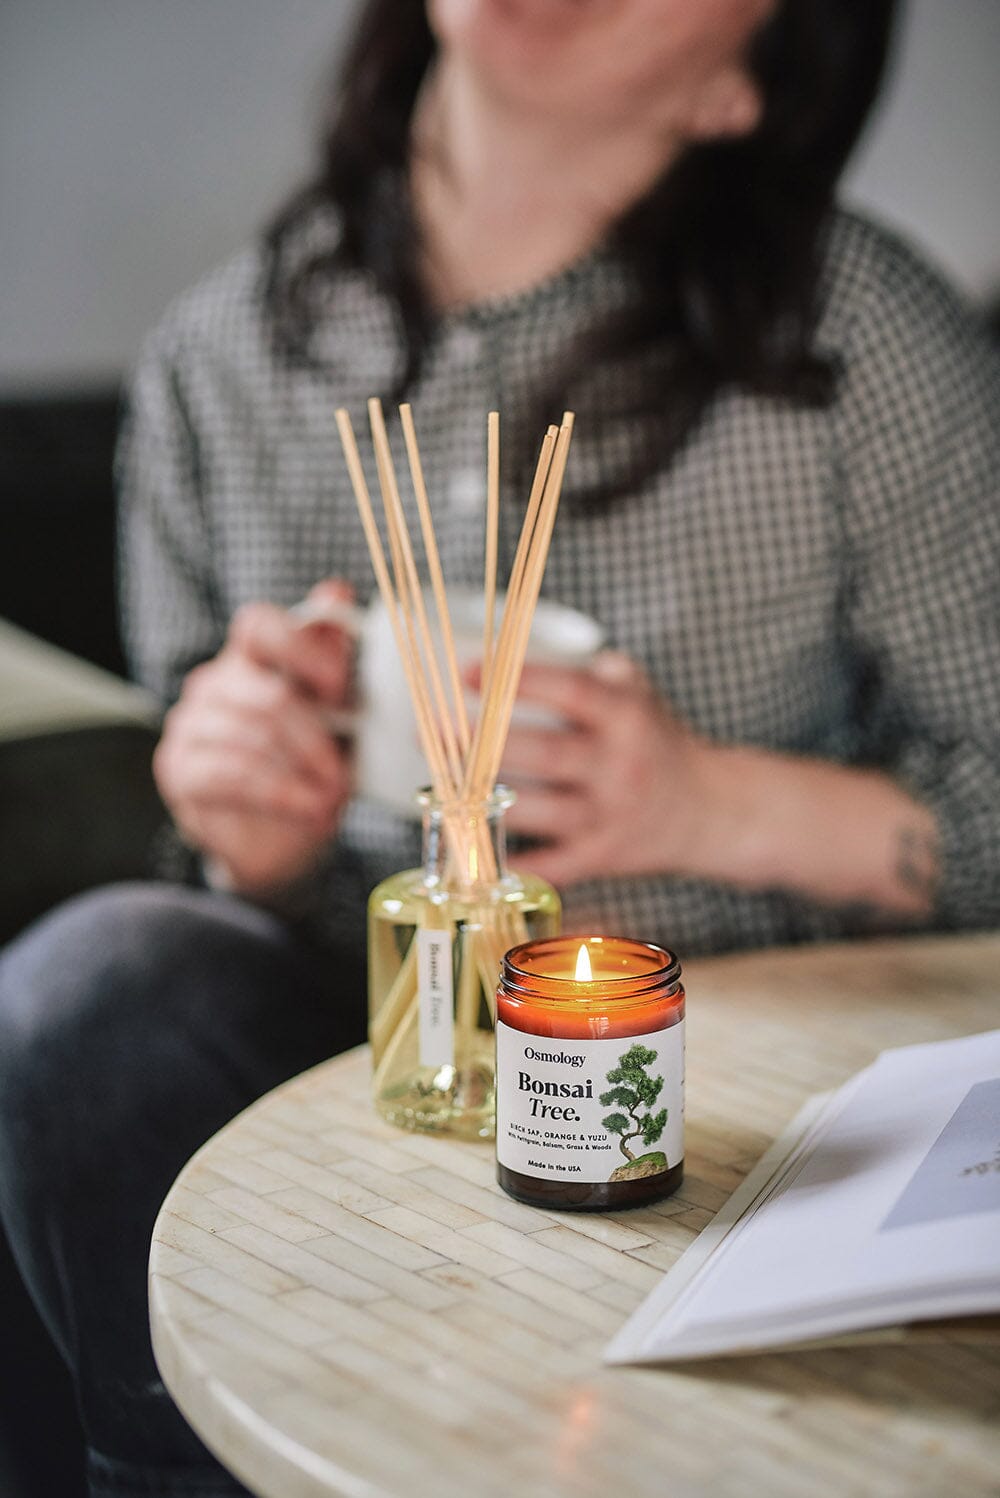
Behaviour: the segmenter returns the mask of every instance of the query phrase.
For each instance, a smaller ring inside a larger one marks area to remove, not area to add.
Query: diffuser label
[[[429,1067],[452,1065],[454,1061],[454,1025],[452,936],[451,930],[421,929],[416,932],[419,1024],[419,1065]]]
[[[506,1168],[540,1180],[573,1181],[592,1184],[640,1179],[664,1172],[679,1163],[683,1154],[684,1021],[641,1036],[596,1040],[559,1040],[530,1035],[497,1022],[497,1159]]]

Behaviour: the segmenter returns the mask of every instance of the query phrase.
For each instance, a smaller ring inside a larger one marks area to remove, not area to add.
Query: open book
[[[605,1351],[608,1362],[652,1362],[736,1354],[773,1347],[822,1341],[847,1333],[916,1321],[1000,1311],[1000,1036],[997,1032],[887,1051],[835,1093],[811,1100],[704,1232],[641,1306]]]

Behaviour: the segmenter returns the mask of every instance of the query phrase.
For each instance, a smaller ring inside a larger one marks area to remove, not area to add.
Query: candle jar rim
[[[589,980],[540,972],[519,965],[518,958],[528,949],[573,952],[594,940],[581,936],[561,935],[521,944],[509,950],[503,958],[501,980],[502,986],[516,996],[528,996],[537,1001],[565,1002],[568,996],[567,990],[576,990],[578,998],[599,1002],[617,997],[635,999],[648,994],[662,994],[664,989],[679,986],[681,975],[681,963],[673,952],[656,944],[629,938],[612,938],[616,943],[655,959],[649,969],[641,973],[601,974]],[[554,986],[548,995],[543,989],[548,985]]]

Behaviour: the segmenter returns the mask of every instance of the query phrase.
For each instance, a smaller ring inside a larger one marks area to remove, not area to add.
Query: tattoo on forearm
[[[903,829],[899,838],[896,871],[899,882],[907,891],[918,896],[926,905],[928,911],[934,907],[940,876],[938,840],[935,835],[924,830],[910,827]]]

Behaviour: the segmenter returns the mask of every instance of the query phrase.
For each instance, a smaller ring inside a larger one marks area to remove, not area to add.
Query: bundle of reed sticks
[[[481,802],[492,789],[498,775],[546,563],[572,436],[573,413],[565,413],[561,427],[549,426],[543,440],[507,588],[499,630],[496,621],[499,496],[499,413],[489,413],[487,432],[487,485],[484,578],[485,610],[480,710],[474,730],[469,727],[438,547],[410,405],[401,405],[400,413],[444,660],[437,657],[380,401],[372,397],[368,409],[392,567],[390,572],[350,418],[344,408],[335,417],[378,585],[404,667],[435,794],[443,807]]]
[[[488,415],[484,559],[485,610],[479,714],[474,725],[469,722],[450,617],[447,594],[411,408],[404,404],[399,409],[441,649],[437,652],[380,400],[371,398],[368,411],[388,549],[388,561],[349,414],[339,408],[336,421],[377,582],[406,675],[420,737],[448,841],[450,874],[460,891],[471,890],[497,876],[488,829],[474,813],[492,792],[499,772],[557,512],[573,428],[573,413],[565,413],[560,427],[550,426],[544,435],[498,623],[496,617],[500,466],[499,413]],[[415,1000],[412,952],[401,967],[396,989],[372,1020],[372,1041],[377,1065],[413,1021]],[[491,1003],[503,950],[525,937],[514,914],[501,908],[481,920],[475,961],[487,999]]]

